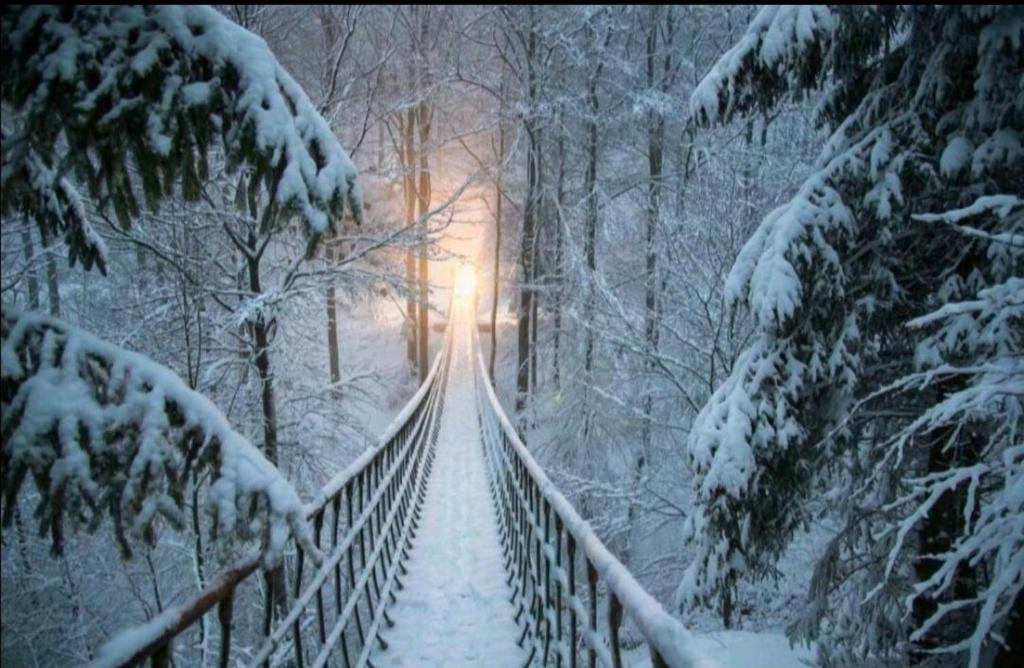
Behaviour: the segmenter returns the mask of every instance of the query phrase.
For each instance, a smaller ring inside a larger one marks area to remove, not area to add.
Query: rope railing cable
[[[647,646],[654,668],[692,668],[696,663],[690,633],[651,596],[607,548],[548,477],[530,453],[503,410],[493,388],[474,327],[474,343],[477,359],[476,379],[478,411],[490,479],[491,494],[499,511],[499,530],[517,622],[521,626],[520,646],[529,647],[528,665],[580,666],[580,649],[585,651],[589,668],[598,665],[621,668],[623,647],[618,634],[625,618],[633,622]],[[604,630],[597,617],[602,601],[607,618]],[[585,591],[578,586],[577,571],[582,571],[586,581]]]
[[[261,555],[255,554],[214,576],[204,588],[187,601],[166,610],[146,624],[121,632],[99,650],[91,668],[138,665],[149,660],[154,667],[171,665],[174,640],[189,631],[216,606],[219,632],[218,665],[273,666],[287,660],[296,667],[325,666],[332,655],[338,659],[330,665],[364,666],[375,643],[386,646],[380,627],[390,623],[386,608],[400,582],[411,541],[415,536],[443,409],[452,345],[452,328],[450,323],[426,379],[385,431],[374,448],[369,449],[331,479],[305,507],[306,518],[314,525],[316,549],[328,552],[316,569],[307,572],[306,561],[312,559],[294,541],[286,559],[288,593],[294,600],[285,610],[278,603],[281,592],[274,592],[274,578],[263,578],[263,638],[240,645],[233,628],[236,591],[261,568]]]

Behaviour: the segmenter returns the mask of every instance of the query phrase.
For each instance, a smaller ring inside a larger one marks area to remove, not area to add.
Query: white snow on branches
[[[107,139],[121,127],[145,127],[144,137],[133,138],[144,142],[150,159],[166,162],[168,170],[181,169],[173,163],[191,159],[200,134],[197,123],[207,117],[223,140],[225,151],[232,162],[256,167],[255,179],[269,189],[268,211],[295,211],[315,236],[330,229],[348,202],[357,221],[361,218],[362,207],[355,167],[330,128],[295,80],[282,68],[264,41],[207,6],[125,6],[79,7],[69,13],[53,6],[32,6],[14,13],[4,48],[27,58],[26,67],[41,79],[22,106],[30,114],[47,113],[53,103],[70,104],[68,125],[75,129],[73,142],[92,141],[91,128]],[[87,87],[81,82],[95,77],[100,79]]]
[[[837,22],[830,9],[820,5],[784,5],[763,7],[754,18],[743,37],[718,60],[694,91],[690,101],[690,115],[704,123],[712,124],[730,117],[733,111],[733,103],[737,98],[752,95],[755,91],[747,89],[747,84],[740,79],[750,67],[781,73],[810,46],[814,45],[834,30]]]
[[[159,515],[179,526],[183,521],[184,492],[194,473],[210,470],[209,500],[220,531],[245,537],[256,531],[262,533],[265,563],[279,561],[288,538],[293,536],[316,555],[299,496],[289,482],[252,444],[232,429],[221,412],[203,396],[189,389],[172,371],[142,356],[119,348],[53,318],[29,312],[19,313],[3,306],[2,378],[5,386],[2,417],[5,502],[9,504],[26,472],[34,476],[49,517],[60,523],[66,513],[74,519],[111,512],[120,535],[126,521],[134,533],[143,533]]]
[[[853,8],[832,14],[788,7],[762,9],[739,42],[718,61],[691,97],[690,111],[697,123],[718,123],[775,108],[785,96],[827,86],[819,117],[833,130],[811,175],[788,203],[767,215],[739,254],[725,285],[730,309],[750,308],[756,331],[748,348],[693,422],[688,447],[697,504],[684,532],[695,554],[676,595],[681,604],[707,603],[776,558],[791,536],[815,475],[848,491],[841,510],[848,524],[814,576],[821,614],[807,621],[804,639],[827,638],[827,652],[898,657],[919,640],[933,651],[964,656],[975,668],[1006,628],[1009,612],[1024,586],[1024,474],[1021,447],[1024,392],[1024,207],[1019,196],[1022,150],[1018,85],[1024,17],[1018,8]],[[936,573],[908,581],[907,571],[921,556],[917,533],[939,536]],[[865,618],[835,613],[837,600],[861,601],[872,586],[876,595]],[[933,616],[908,629],[905,619],[919,598],[937,603]],[[828,562],[862,559],[890,566],[849,575]],[[963,504],[960,524],[932,512],[940,498]],[[976,590],[963,594],[964,572],[983,572]],[[936,446],[950,455],[947,463],[929,457]],[[831,471],[841,456],[858,463]]]

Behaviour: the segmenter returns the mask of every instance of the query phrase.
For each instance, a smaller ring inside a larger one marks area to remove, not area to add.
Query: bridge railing
[[[623,649],[619,634],[624,618],[633,621],[647,646],[653,667],[689,668],[695,664],[689,632],[637,582],[625,566],[611,553],[560,492],[531,455],[504,412],[492,386],[478,345],[477,398],[492,494],[499,517],[499,529],[517,622],[521,629],[519,644],[530,651],[527,665],[580,667],[584,657],[589,668],[599,665],[615,668],[623,667]]]
[[[318,565],[296,542],[287,557],[284,577],[268,571],[262,579],[261,631],[254,633],[251,610],[247,610],[244,640],[233,643],[238,592],[243,584],[252,583],[261,568],[260,555],[254,555],[211,579],[202,591],[183,604],[170,608],[143,626],[124,631],[101,648],[91,667],[139,665],[149,660],[154,668],[171,665],[174,640],[187,634],[215,608],[219,628],[218,665],[321,667],[328,666],[366,666],[375,643],[387,647],[380,628],[391,623],[386,611],[387,604],[394,601],[394,590],[402,588],[403,564],[418,527],[423,498],[434,455],[450,361],[452,336],[450,326],[426,380],[384,433],[377,448],[369,449],[329,481],[306,507],[306,516],[313,526],[316,546],[323,556]]]

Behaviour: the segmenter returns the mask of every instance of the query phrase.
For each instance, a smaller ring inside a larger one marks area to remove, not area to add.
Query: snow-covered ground
[[[695,647],[705,662],[700,668],[794,668],[813,665],[813,649],[806,647],[791,647],[784,634],[765,632],[733,631],[721,631],[713,633],[695,634]]]
[[[474,382],[469,330],[466,326],[456,328],[446,402],[420,528],[407,566],[409,571],[397,601],[389,612],[396,626],[384,634],[390,648],[373,660],[376,666],[437,668],[523,666],[526,657],[517,645],[518,631],[502,561],[495,512],[488,489],[474,397]]]
[[[694,650],[700,659],[696,668],[803,668],[816,665],[813,661],[813,649],[805,647],[790,647],[788,640],[782,633],[738,631],[718,631],[720,632],[694,634]],[[625,663],[634,668],[648,668],[651,664],[645,648],[625,652]]]

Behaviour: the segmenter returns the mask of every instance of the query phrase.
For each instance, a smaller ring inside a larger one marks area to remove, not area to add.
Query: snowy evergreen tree
[[[699,85],[691,100],[691,115],[709,125],[775,107],[787,97],[825,88],[819,119],[832,133],[811,176],[791,201],[767,215],[738,258],[725,286],[733,309],[750,309],[758,335],[702,410],[687,447],[698,502],[686,530],[697,551],[676,593],[681,605],[731,600],[738,579],[768,576],[796,530],[812,521],[806,500],[824,494],[843,523],[814,571],[805,616],[790,629],[794,639],[817,639],[826,666],[867,658],[939,665],[1005,665],[1022,654],[1024,569],[1024,450],[1021,445],[1024,420],[1024,206],[1021,201],[1024,115],[1024,11],[1014,7],[766,7]]]
[[[140,211],[139,192],[151,207],[179,189],[185,199],[198,200],[208,173],[208,153],[218,147],[234,167],[247,167],[251,202],[259,202],[264,229],[282,225],[296,215],[303,221],[310,240],[309,253],[322,234],[333,230],[348,203],[358,221],[361,210],[355,167],[299,85],[279,65],[264,42],[208,7],[100,6],[11,6],[4,8],[0,26],[4,38],[0,56],[5,64],[0,87],[4,104],[14,111],[5,121],[2,180],[4,213],[23,212],[53,233],[64,233],[72,259],[105,269],[105,247],[88,222],[71,177],[84,184],[101,209],[112,209],[122,225],[128,226]]]
[[[210,506],[221,531],[249,536],[262,534],[267,563],[278,560],[291,534],[316,553],[301,502],[294,488],[254,446],[229,426],[222,413],[205,398],[188,388],[173,372],[145,358],[99,340],[57,320],[30,312],[20,313],[5,307],[2,316],[2,438],[3,522],[8,525],[26,477],[31,476],[41,497],[36,510],[42,532],[49,531],[55,553],[63,550],[65,521],[95,529],[107,514],[112,518],[118,544],[126,557],[131,554],[129,536],[138,536],[150,543],[155,540],[154,523],[160,517],[179,527],[185,526],[186,492],[193,477],[210,476]]]
[[[112,211],[125,229],[140,217],[140,198],[154,211],[161,201],[178,195],[193,201],[203,196],[211,158],[223,156],[232,170],[243,172],[237,202],[260,220],[260,238],[298,218],[306,237],[306,257],[349,209],[358,223],[363,210],[354,165],[300,86],[284,71],[263,41],[208,7],[103,6],[10,6],[2,13],[2,98],[5,109],[2,163],[3,213],[24,215],[39,226],[43,240],[63,234],[72,260],[107,271],[107,248],[88,220],[87,210]],[[153,541],[153,521],[159,516],[180,525],[189,477],[209,468],[214,513],[221,529],[250,535],[251,521],[262,527],[267,561],[277,560],[289,535],[308,543],[308,532],[296,491],[250,443],[231,429],[219,411],[170,372],[147,359],[102,342],[62,322],[3,307],[3,445],[4,523],[10,523],[24,480],[30,473],[41,496],[37,515],[60,552],[65,519],[94,527],[109,512],[123,553],[129,553],[128,533]],[[85,184],[91,207],[86,206],[75,184]],[[266,242],[252,252],[258,263]]]

